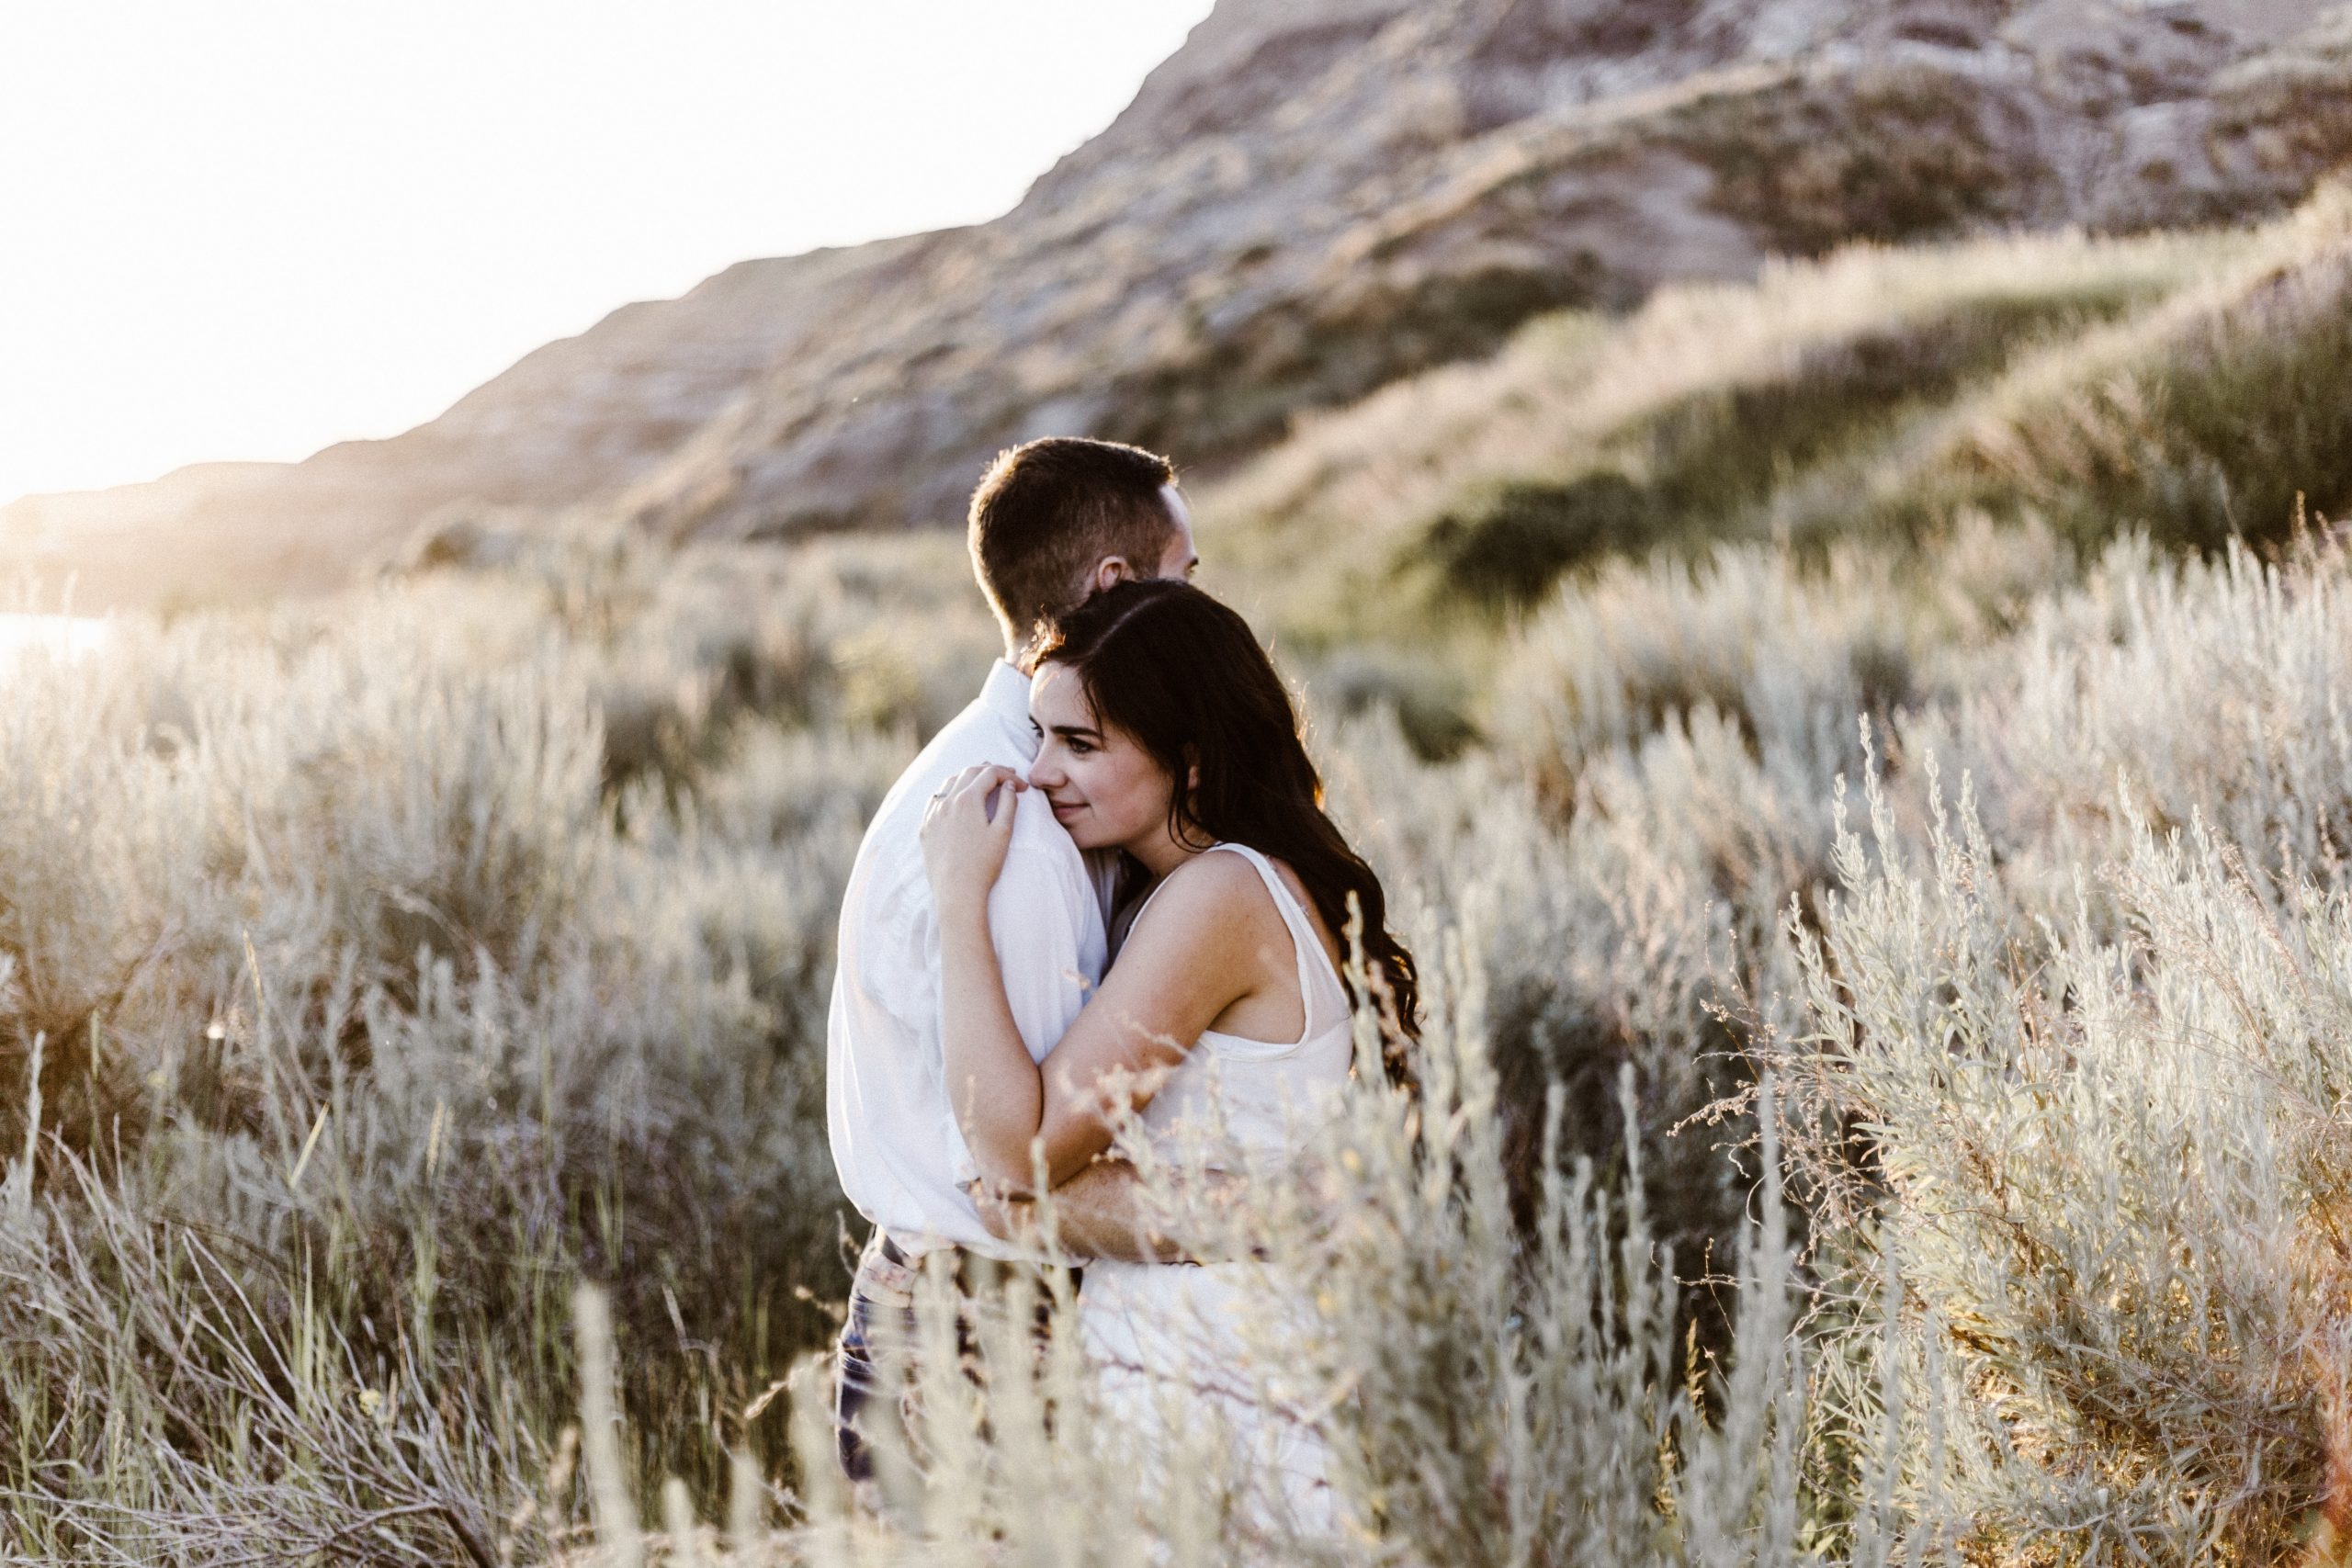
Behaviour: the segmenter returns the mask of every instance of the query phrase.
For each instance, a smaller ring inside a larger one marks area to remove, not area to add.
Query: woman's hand
[[[1029,785],[1012,769],[995,765],[968,767],[951,778],[930,800],[921,830],[921,843],[934,900],[942,912],[985,910],[988,897],[1005,860],[1015,819],[1016,795]]]

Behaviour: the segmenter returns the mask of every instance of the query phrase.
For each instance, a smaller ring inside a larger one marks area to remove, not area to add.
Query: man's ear
[[[1121,582],[1135,580],[1136,574],[1125,557],[1117,555],[1103,557],[1097,564],[1089,581],[1089,593],[1100,593]]]

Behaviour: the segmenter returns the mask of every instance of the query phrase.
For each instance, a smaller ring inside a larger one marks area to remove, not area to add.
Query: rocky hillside
[[[2133,230],[2258,215],[2296,200],[2352,150],[2352,6],[2256,0],[1224,0],[1112,127],[1041,178],[1016,209],[989,224],[731,268],[676,301],[627,307],[582,336],[542,348],[427,425],[390,441],[338,446],[302,464],[189,469],[148,487],[21,502],[0,514],[0,550],[12,561],[81,571],[84,603],[317,588],[475,510],[616,507],[673,537],[795,537],[820,531],[952,522],[979,465],[1005,442],[1052,431],[1123,434],[1209,467],[1267,444],[1298,410],[1346,401],[1430,365],[1487,354],[1532,313],[1565,305],[1630,306],[1668,279],[1747,277],[1772,254],[1814,254],[1855,237],[1894,241],[2020,226]]]

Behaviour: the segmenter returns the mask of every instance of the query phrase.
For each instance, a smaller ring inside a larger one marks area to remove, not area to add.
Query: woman
[[[1141,581],[1111,588],[1066,618],[1040,655],[1029,702],[1042,746],[1026,781],[1001,767],[967,770],[936,798],[922,834],[941,927],[945,1067],[961,1129],[986,1181],[1002,1192],[1058,1184],[1103,1153],[1131,1113],[1146,1140],[1171,1145],[1199,1132],[1217,1137],[1223,1168],[1276,1170],[1314,1129],[1306,1112],[1346,1080],[1354,1053],[1340,938],[1356,904],[1368,970],[1382,995],[1388,1073],[1400,1081],[1419,1005],[1414,961],[1387,928],[1381,884],[1321,810],[1321,789],[1284,687],[1244,621],[1231,610],[1182,581]],[[1208,1413],[1276,1470],[1293,1512],[1329,1520],[1319,1444],[1311,1427],[1266,1412],[1242,1363],[1240,1319],[1275,1322],[1289,1305],[1255,1264],[1157,1265],[1098,1261],[1086,1267],[1079,1322],[1114,1414],[1150,1434]],[[1042,1066],[1032,1062],[1007,1006],[988,922],[988,897],[1011,835],[1013,791],[1039,790],[1080,848],[1124,851],[1131,891],[1120,914],[1127,931],[1103,983]]]

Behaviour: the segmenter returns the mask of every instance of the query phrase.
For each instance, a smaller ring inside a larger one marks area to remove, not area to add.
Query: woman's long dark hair
[[[1179,841],[1204,848],[1215,841],[1237,842],[1284,862],[1295,871],[1330,931],[1345,936],[1351,894],[1360,910],[1362,952],[1383,1009],[1384,1066],[1392,1083],[1412,1085],[1406,1043],[1419,1032],[1418,975],[1412,955],[1387,929],[1385,897],[1377,877],[1324,813],[1322,782],[1306,750],[1288,692],[1242,616],[1184,581],[1155,580],[1119,583],[1059,618],[1042,644],[1038,660],[1064,665],[1079,675],[1097,722],[1126,731],[1176,782],[1169,826]],[[1182,783],[1195,766],[1199,783],[1188,790]]]

